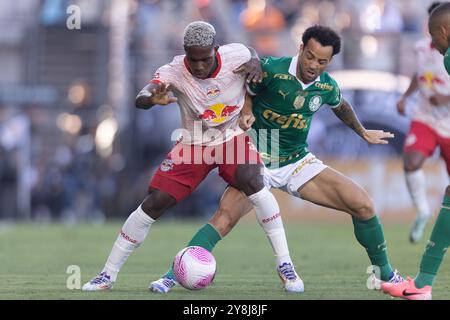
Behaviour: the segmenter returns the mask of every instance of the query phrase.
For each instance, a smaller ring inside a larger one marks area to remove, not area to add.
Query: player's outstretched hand
[[[385,139],[389,139],[394,138],[394,134],[389,132],[386,132],[382,130],[366,130],[363,135],[364,140],[371,144],[386,144],[390,143]]]
[[[259,59],[252,58],[246,63],[238,67],[238,68],[234,70],[234,73],[238,73],[242,75],[247,78],[247,82],[259,83],[262,82],[262,71]]]
[[[254,118],[253,114],[241,114],[240,118],[239,119],[239,125],[242,130],[246,131],[250,129],[252,125],[255,121],[255,116]]]
[[[151,90],[152,96],[152,103],[160,105],[167,105],[169,104],[177,101],[177,99],[178,98],[169,96],[169,92],[171,91],[171,88],[169,84],[160,83],[155,89]]]

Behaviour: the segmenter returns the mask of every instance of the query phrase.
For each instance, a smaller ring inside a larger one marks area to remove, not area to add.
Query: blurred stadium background
[[[127,215],[145,195],[148,180],[173,143],[170,139],[171,132],[180,125],[177,106],[157,107],[148,112],[134,109],[134,96],[151,79],[156,68],[182,52],[181,39],[182,30],[189,21],[202,19],[213,23],[218,31],[219,43],[242,42],[256,48],[260,55],[295,55],[304,29],[313,24],[324,24],[335,28],[343,37],[343,51],[334,60],[331,70],[344,90],[344,95],[354,106],[359,116],[367,127],[389,129],[397,135],[389,146],[369,147],[326,110],[319,112],[314,120],[309,140],[312,152],[345,172],[369,190],[381,215],[402,215],[411,211],[411,204],[404,182],[400,164],[401,147],[410,119],[398,115],[395,108],[396,99],[407,85],[414,59],[413,44],[425,34],[426,8],[432,1],[418,0],[311,1],[301,0],[166,0],[162,1],[150,0],[18,0],[0,2],[0,24],[4,31],[0,35],[0,220],[65,221],[102,221],[106,218],[121,218]],[[214,211],[225,184],[215,175],[211,175],[193,196],[166,216],[208,216]],[[437,161],[429,161],[426,166],[432,204],[439,204],[447,178],[442,164]],[[71,5],[76,5],[81,14],[81,29],[70,30],[67,25],[71,17]],[[286,197],[286,205],[299,206],[310,213],[315,208]],[[343,146],[342,141],[352,142]]]
[[[149,179],[172,145],[171,134],[180,124],[178,106],[156,107],[149,112],[134,109],[134,98],[152,77],[157,67],[170,61],[174,55],[182,54],[181,37],[184,27],[193,20],[206,20],[216,27],[219,43],[241,42],[254,47],[261,55],[296,55],[302,32],[310,25],[323,24],[335,28],[343,38],[343,52],[335,57],[330,70],[366,127],[390,130],[397,135],[388,146],[368,146],[325,108],[316,114],[309,137],[310,150],[327,163],[351,177],[367,189],[384,221],[394,220],[403,221],[409,226],[414,211],[404,181],[401,158],[403,140],[411,119],[397,114],[395,104],[399,95],[407,88],[415,60],[413,49],[414,43],[426,34],[426,9],[432,1],[418,0],[161,0],[16,0],[0,2],[0,48],[0,226],[16,221],[38,224],[51,222],[76,223],[102,223],[107,220],[123,220],[145,196]],[[189,218],[207,219],[214,211],[226,184],[216,175],[212,174],[191,197],[165,215],[162,220]],[[329,212],[276,192],[286,219],[335,219]],[[437,208],[449,179],[437,152],[425,166],[431,205]],[[78,8],[81,15],[80,28],[70,29],[68,25]],[[184,235],[186,241],[194,228]],[[412,268],[418,264],[416,255]],[[407,239],[407,228],[402,238]],[[102,251],[102,262],[107,253]]]

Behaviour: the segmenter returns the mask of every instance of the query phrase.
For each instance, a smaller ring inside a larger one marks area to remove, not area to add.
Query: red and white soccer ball
[[[197,290],[205,288],[213,281],[216,271],[216,261],[213,255],[207,250],[198,246],[191,246],[183,249],[176,255],[173,264],[173,269],[176,280],[184,287],[191,290]]]

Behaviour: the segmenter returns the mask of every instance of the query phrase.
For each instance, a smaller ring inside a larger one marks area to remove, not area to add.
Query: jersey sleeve
[[[270,78],[268,75],[268,66],[270,62],[270,58],[266,57],[261,59],[260,62],[263,74],[263,77],[262,82],[258,83],[253,83],[247,84],[247,91],[250,95],[255,96],[266,88],[269,82]]]
[[[178,78],[179,80],[179,76],[177,70],[174,63],[173,62],[160,67],[155,73],[152,80],[149,82],[158,84],[159,83],[163,83],[173,85],[171,86],[176,87],[177,79]]]
[[[219,48],[219,53],[221,50],[220,48],[224,49],[223,50],[223,54],[228,56],[229,60],[234,64],[238,66],[247,63],[251,58],[251,54],[249,49],[244,45],[240,43],[231,43]]]
[[[331,108],[335,108],[340,106],[342,104],[343,98],[339,87],[337,83],[334,79],[331,78],[330,81],[332,88],[331,92],[328,95],[327,100],[325,103],[329,105]]]

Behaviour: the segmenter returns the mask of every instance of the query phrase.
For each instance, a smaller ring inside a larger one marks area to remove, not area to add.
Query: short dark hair
[[[446,2],[436,1],[434,2],[428,7],[427,11],[429,15],[433,12],[432,11],[442,4]]]
[[[445,18],[449,19],[448,18],[450,15],[450,2],[443,2],[433,10],[432,11],[429,17],[429,19],[428,24],[430,29],[437,24],[442,23],[441,19]]]
[[[333,46],[333,56],[339,53],[341,48],[341,40],[339,35],[334,31],[330,28],[324,26],[316,25],[306,29],[302,36],[302,43],[306,46],[309,40],[313,38],[317,41],[323,46]]]

